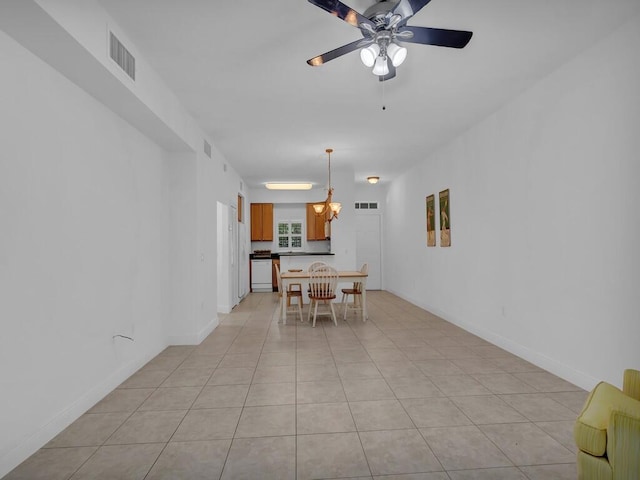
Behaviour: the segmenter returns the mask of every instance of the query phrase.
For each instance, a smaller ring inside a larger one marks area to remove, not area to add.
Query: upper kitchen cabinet
[[[251,241],[273,241],[273,203],[251,203]]]
[[[327,232],[325,232],[326,215],[317,215],[314,210],[313,203],[307,203],[306,207],[307,241],[313,241],[326,240],[330,235],[330,223],[327,224]]]

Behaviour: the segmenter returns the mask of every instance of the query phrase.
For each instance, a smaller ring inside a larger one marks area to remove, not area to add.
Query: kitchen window
[[[278,248],[282,250],[302,250],[303,226],[303,222],[300,220],[283,220],[278,222],[277,231],[278,235]]]

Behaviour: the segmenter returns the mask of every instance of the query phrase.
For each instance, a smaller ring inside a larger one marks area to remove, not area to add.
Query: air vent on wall
[[[205,140],[204,141],[204,153],[210,158],[211,158],[212,152],[212,148],[210,144]]]
[[[376,202],[356,202],[355,204],[355,208],[358,209],[378,209],[378,203]]]
[[[128,75],[135,81],[135,59],[131,53],[127,50],[114,34],[110,31],[110,56],[125,72]]]

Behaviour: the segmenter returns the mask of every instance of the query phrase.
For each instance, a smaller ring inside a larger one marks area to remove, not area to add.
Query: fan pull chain
[[[383,82],[379,82],[383,85],[381,85],[382,91],[382,110],[385,111],[386,111],[385,98],[385,86],[386,80],[381,81]]]

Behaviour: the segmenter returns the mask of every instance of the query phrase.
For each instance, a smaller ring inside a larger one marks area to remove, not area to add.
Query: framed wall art
[[[427,247],[432,247],[436,246],[436,238],[435,215],[435,198],[434,193],[426,197],[426,220],[427,242]]]
[[[440,221],[440,247],[450,247],[451,245],[450,209],[450,195],[449,188],[440,192],[439,195]]]

